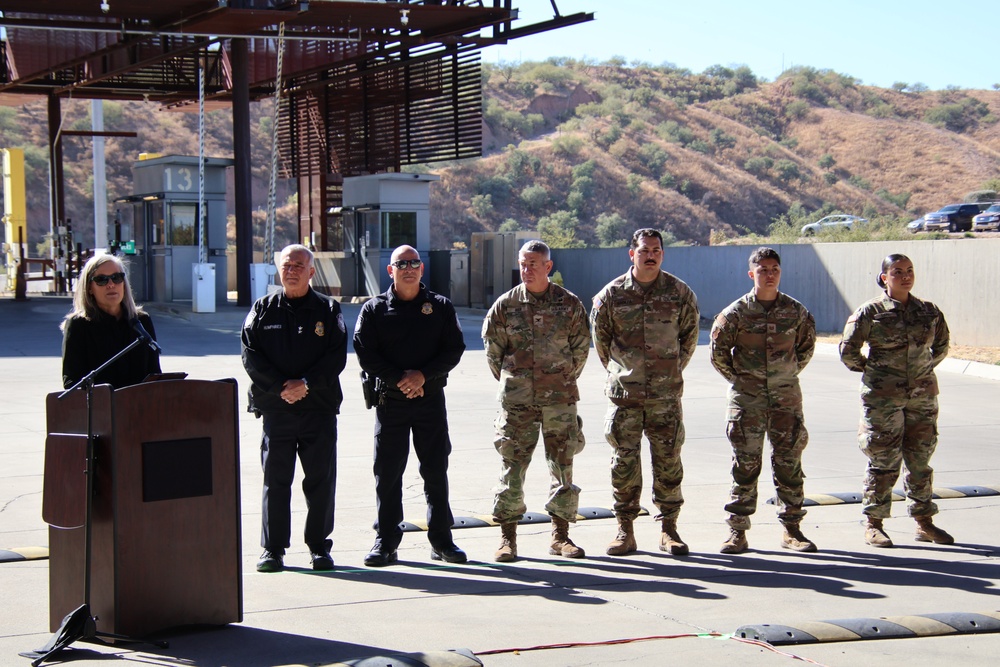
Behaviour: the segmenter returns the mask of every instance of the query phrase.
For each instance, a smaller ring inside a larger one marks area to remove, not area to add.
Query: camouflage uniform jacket
[[[800,302],[780,292],[771,307],[766,310],[752,291],[731,304],[718,315],[712,327],[710,349],[711,361],[716,370],[725,377],[736,394],[753,396],[784,395],[800,396],[798,376],[812,358],[815,349],[816,339],[814,318]]]
[[[687,284],[663,270],[655,282],[645,289],[634,280],[630,270],[605,286],[594,298],[590,319],[594,344],[600,359],[608,372],[605,394],[616,404],[627,405],[650,400],[679,399],[683,392],[682,372],[689,362],[697,346],[699,331],[699,314],[696,296]]]
[[[574,404],[579,400],[577,380],[582,372],[589,354],[590,340],[585,309],[578,296],[551,282],[548,289],[540,298],[533,295],[521,284],[499,297],[487,313],[482,330],[488,364],[495,378],[500,381],[499,398],[504,405],[537,405]]]
[[[881,397],[906,398],[938,395],[938,383],[933,369],[947,357],[950,335],[943,314],[933,303],[921,300],[911,294],[905,305],[883,293],[857,309],[847,322],[840,344],[840,359],[850,370],[860,372],[864,395],[871,398]],[[868,342],[868,356],[861,354],[861,346]]]
[[[947,356],[950,340],[950,333],[943,314],[934,304],[911,296],[904,305],[884,294],[863,304],[847,321],[840,346],[841,361],[851,370],[862,372],[863,394],[867,397],[904,397],[938,396],[938,386],[934,368]],[[864,342],[869,346],[867,357],[861,353]]]

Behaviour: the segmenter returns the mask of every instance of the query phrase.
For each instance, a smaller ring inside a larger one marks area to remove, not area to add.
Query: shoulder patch
[[[596,309],[600,309],[603,304],[603,302],[599,295],[596,295],[593,299],[593,307],[596,311]]]

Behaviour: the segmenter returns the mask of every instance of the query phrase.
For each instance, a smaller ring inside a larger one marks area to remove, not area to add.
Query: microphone
[[[135,317],[130,320],[130,324],[133,330],[141,341],[145,342],[151,349],[157,353],[161,353],[162,349],[145,329],[142,325],[138,317]]]

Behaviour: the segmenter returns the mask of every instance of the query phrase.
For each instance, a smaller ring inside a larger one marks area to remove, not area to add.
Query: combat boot
[[[662,530],[659,546],[659,550],[670,553],[673,555],[686,555],[690,552],[687,544],[683,542],[676,529],[676,519],[667,519],[665,518],[661,520]]]
[[[748,541],[746,537],[746,531],[731,528],[729,537],[722,545],[720,552],[724,554],[737,554],[745,552],[749,548]]]
[[[873,547],[882,548],[888,548],[893,547],[893,543],[883,528],[883,520],[868,516],[865,536],[865,542]]]
[[[585,554],[584,550],[573,543],[568,535],[569,525],[568,521],[559,517],[552,516],[552,540],[549,553],[553,555],[559,555],[569,558],[583,558]]]
[[[501,524],[502,537],[500,545],[494,556],[495,562],[510,562],[515,560],[517,556],[516,531],[517,522],[505,522]]]
[[[954,543],[954,538],[945,531],[933,525],[932,518],[928,516],[926,517],[916,517],[917,527],[915,540],[921,542],[932,542],[938,544],[950,545]]]
[[[800,529],[799,523],[789,523],[784,525],[784,532],[781,545],[784,548],[799,552],[816,552],[817,548],[814,543],[804,536]]]
[[[634,536],[633,523],[633,519],[618,518],[618,533],[616,537],[607,547],[606,552],[608,555],[619,556],[637,551],[637,544]]]

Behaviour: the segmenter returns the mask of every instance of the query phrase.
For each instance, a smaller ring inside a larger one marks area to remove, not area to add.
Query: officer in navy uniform
[[[347,334],[339,303],[314,291],[308,284],[315,272],[312,252],[305,246],[295,244],[282,249],[279,262],[282,290],[257,299],[246,319],[241,336],[243,364],[251,380],[248,410],[263,418],[261,457],[263,472],[262,543],[264,551],[257,565],[258,572],[275,572],[283,570],[285,549],[290,545],[291,519],[291,489],[297,454],[305,476],[302,485],[308,508],[304,531],[313,570],[331,570],[334,565],[330,553],[334,523],[336,476],[337,415],[343,398],[339,377],[346,364]]]
[[[458,364],[465,349],[462,331],[454,307],[448,299],[429,290],[422,284],[423,264],[416,249],[404,244],[393,251],[387,271],[394,281],[388,290],[365,303],[359,315],[354,336],[354,346],[361,368],[380,385],[376,408],[374,456],[378,520],[376,526],[377,540],[363,562],[370,567],[382,567],[397,561],[397,549],[402,537],[400,524],[403,519],[402,478],[407,463],[411,433],[427,500],[428,539],[431,545],[431,559],[454,563],[467,562],[466,554],[454,544],[451,530],[454,520],[450,507],[447,471],[451,448],[444,391],[448,373]]]

